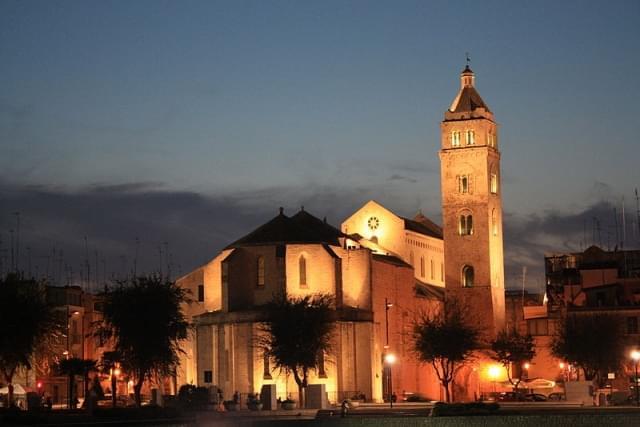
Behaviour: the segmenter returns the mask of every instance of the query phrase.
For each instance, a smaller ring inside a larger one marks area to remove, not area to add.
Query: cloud
[[[412,178],[397,174],[393,174],[387,179],[390,181],[405,181],[411,183],[415,183],[418,181],[417,180]]]
[[[17,251],[17,218],[15,211],[20,213],[20,267],[42,276],[47,274],[58,283],[66,283],[66,276],[75,284],[86,275],[86,261],[88,257],[92,280],[121,275],[132,270],[135,260],[137,272],[153,272],[170,265],[174,275],[183,274],[214,257],[221,248],[243,236],[276,215],[281,205],[290,216],[303,206],[307,211],[337,226],[369,199],[376,199],[400,215],[409,216],[416,211],[415,202],[401,195],[391,194],[387,196],[372,188],[337,188],[311,185],[296,187],[272,187],[241,192],[208,194],[189,191],[176,191],[159,182],[143,182],[123,184],[96,184],[76,190],[42,185],[18,185],[0,181],[0,270],[6,271],[10,263],[12,250],[15,258]],[[601,201],[576,212],[550,210],[536,215],[520,216],[505,213],[504,221],[506,286],[520,287],[522,266],[527,266],[527,286],[541,290],[544,282],[544,253],[578,251],[594,243],[613,248],[615,244],[614,205],[606,201]],[[627,248],[638,235],[634,231],[633,213],[630,208],[627,212]]]
[[[505,252],[505,267],[506,283],[509,288],[521,286],[522,267],[527,266],[528,285],[540,289],[544,282],[544,254],[582,251],[593,244],[612,251],[616,246],[621,247],[622,235],[622,225],[621,208],[608,201],[601,200],[575,212],[565,212],[558,210],[549,210],[539,214],[524,216],[506,214],[504,218]],[[636,221],[628,210],[626,215],[626,248],[637,247],[639,242]]]

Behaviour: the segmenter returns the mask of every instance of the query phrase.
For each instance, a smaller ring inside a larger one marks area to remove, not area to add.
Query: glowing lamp
[[[635,349],[631,351],[630,355],[631,359],[635,361],[636,362],[640,361],[640,351],[636,349]]]
[[[564,362],[560,362],[559,364],[559,368],[562,369],[566,368],[565,367],[565,363]]]
[[[491,379],[496,380],[501,374],[501,370],[499,366],[495,365],[491,365],[488,369],[487,374],[488,372],[488,375]]]
[[[113,373],[116,377],[119,376],[120,376],[121,372],[121,370],[119,368],[115,368],[113,372]]]
[[[36,385],[37,389],[41,389],[43,387],[43,383],[39,381]]]
[[[62,354],[66,356],[67,355],[69,354],[69,351],[65,350]]]
[[[385,355],[384,359],[385,363],[389,364],[390,365],[396,362],[396,357],[394,354],[390,353],[386,355]]]
[[[527,362],[523,364],[523,368],[527,370],[530,368],[530,364]]]

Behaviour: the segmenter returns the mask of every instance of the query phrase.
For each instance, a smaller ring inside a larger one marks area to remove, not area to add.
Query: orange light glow
[[[562,369],[566,368],[565,367],[565,363],[564,362],[560,362],[559,364],[559,368]]]
[[[523,368],[527,370],[530,368],[530,364],[527,362],[523,364]]]

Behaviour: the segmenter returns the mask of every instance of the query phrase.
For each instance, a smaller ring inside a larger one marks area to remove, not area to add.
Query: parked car
[[[548,401],[561,401],[566,400],[564,393],[556,392],[555,392],[548,395],[547,398]]]
[[[516,393],[517,392],[503,392],[498,395],[498,401],[507,402],[514,402],[525,401],[526,399],[525,394],[520,392]]]
[[[525,395],[525,400],[527,401],[540,402],[544,402],[548,400],[546,396],[542,394],[536,393],[530,393]]]
[[[428,402],[431,400],[430,399],[423,395],[419,393],[413,393],[411,394],[406,394],[403,400],[406,402]]]

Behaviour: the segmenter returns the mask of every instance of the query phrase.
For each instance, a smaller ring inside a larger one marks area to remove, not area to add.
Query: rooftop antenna
[[[85,291],[89,291],[90,287],[90,281],[91,277],[90,270],[89,253],[88,248],[88,240],[87,236],[84,236],[85,248],[85,256],[86,278],[86,284]]]
[[[616,239],[615,248],[617,249],[618,246],[620,242],[619,237],[619,230],[617,214],[617,210],[615,206],[614,206],[613,210],[614,214],[615,234]]]
[[[637,218],[636,222],[638,234],[638,240],[640,243],[640,198],[638,193],[638,189],[636,187],[635,191],[636,207]]]
[[[622,248],[624,251],[624,248],[626,240],[626,229],[625,210],[625,206],[624,195],[622,198]]]
[[[15,266],[15,270],[17,274],[19,272],[20,250],[20,212],[16,211],[18,212],[13,212],[16,217],[16,249]]]

